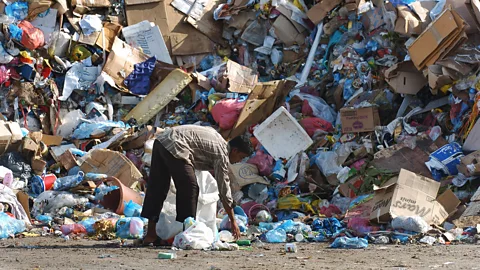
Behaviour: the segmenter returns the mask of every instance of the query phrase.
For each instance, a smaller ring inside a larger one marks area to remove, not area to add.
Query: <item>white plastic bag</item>
[[[217,232],[216,219],[216,205],[219,198],[218,193],[217,182],[209,172],[199,171],[195,171],[199,188],[199,195],[197,207],[196,220],[204,223],[215,233]],[[173,237],[182,231],[183,227],[183,223],[176,221],[176,193],[172,187],[165,201],[163,208],[156,226],[157,235],[162,239],[166,240]]]
[[[395,217],[392,221],[392,228],[397,229],[402,229],[415,232],[421,233],[425,233],[429,230],[430,226],[429,225],[424,219],[419,216],[413,216],[409,217],[401,216],[397,216],[399,217]]]
[[[322,98],[314,96],[309,94],[299,92],[294,94],[294,96],[298,96],[301,100],[307,100],[309,104],[312,109],[314,116],[321,118],[333,124],[334,125],[337,115],[337,114],[334,109],[329,106]]]
[[[319,152],[317,157],[315,161],[316,165],[319,167],[323,174],[327,177],[333,174],[337,174],[341,171],[343,167],[342,166],[338,164],[338,156],[336,152],[330,151],[326,151],[328,152]]]
[[[175,236],[174,240],[173,245],[174,246],[181,249],[201,249],[205,250],[211,248],[214,241],[214,234],[212,230],[204,223],[197,220],[193,225],[183,232]]]

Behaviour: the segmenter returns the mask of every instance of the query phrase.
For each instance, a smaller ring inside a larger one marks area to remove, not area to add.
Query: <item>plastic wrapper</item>
[[[400,229],[421,233],[425,233],[429,230],[430,226],[428,224],[424,219],[419,216],[412,216],[410,217],[400,216],[393,219],[391,224],[394,229]]]
[[[232,129],[237,121],[240,114],[246,102],[240,102],[235,99],[224,99],[216,102],[211,111],[212,115],[214,119],[219,125],[221,129],[227,130]]]
[[[131,200],[125,204],[124,211],[124,215],[127,217],[140,217],[141,212],[142,210],[142,206],[139,205]]]
[[[342,236],[344,237],[339,237],[335,239],[333,243],[329,246],[332,248],[357,249],[363,249],[368,247],[368,242],[366,239],[355,237],[349,238],[351,237]]]
[[[247,163],[251,164],[256,165],[260,176],[268,176],[273,173],[272,172],[275,164],[273,157],[266,153],[261,150],[255,151],[255,155],[248,160]]]
[[[173,245],[174,246],[181,249],[199,249],[204,250],[209,249],[212,245],[214,241],[214,235],[213,231],[202,222],[197,221],[191,226],[183,232],[175,236],[174,240]]]
[[[25,222],[11,217],[5,213],[4,212],[0,212],[0,239],[11,237],[26,230],[26,227]]]
[[[96,230],[94,225],[96,221],[94,218],[87,218],[77,223],[83,226],[88,234],[95,234]]]
[[[342,169],[343,168],[340,163],[339,165],[338,162],[338,156],[336,152],[328,151],[324,152],[319,152],[315,160],[316,165],[318,166],[324,175],[328,177],[329,176],[334,174],[338,174]]]
[[[116,226],[116,233],[117,237],[124,239],[139,239],[143,237],[143,231],[144,223],[141,218],[133,217],[131,218],[129,217],[125,218],[121,218],[117,221]]]

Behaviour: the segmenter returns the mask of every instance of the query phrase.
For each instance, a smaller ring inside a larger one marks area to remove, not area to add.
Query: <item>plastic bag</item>
[[[73,133],[72,138],[73,139],[85,139],[90,138],[91,134],[95,132],[96,131],[101,131],[106,132],[114,128],[125,128],[125,123],[121,121],[116,122],[112,121],[103,121],[105,122],[89,123],[82,123],[77,127]]]
[[[422,217],[418,216],[404,217],[406,216],[400,216],[393,219],[391,224],[394,229],[400,229],[421,233],[425,233],[429,230],[430,226],[429,225]]]
[[[25,222],[14,218],[3,212],[0,212],[0,239],[2,239],[10,237],[22,232],[26,230]]]
[[[80,110],[75,110],[67,113],[61,120],[61,124],[58,128],[56,134],[56,135],[61,136],[65,138],[69,138],[72,134],[73,132],[80,123],[81,122],[81,118],[85,117],[84,113]]]
[[[131,200],[125,204],[124,211],[124,215],[127,217],[140,217],[141,212],[143,207]]]
[[[236,206],[233,210],[234,210],[234,216],[237,224],[241,232],[246,232],[248,223],[248,218],[246,214],[242,208],[240,206]],[[219,226],[220,230],[230,230],[231,228],[231,223],[229,218],[226,214],[226,216],[224,216]]]
[[[16,19],[17,20],[21,20],[25,19],[28,15],[28,3],[26,2],[22,2],[18,1],[6,6],[5,9],[5,14]]]
[[[60,227],[61,232],[62,230],[63,235],[78,234],[80,235],[87,234],[87,232],[84,226],[80,224],[65,224]]]
[[[291,194],[284,197],[279,198],[277,201],[277,210],[299,210],[306,213],[315,213],[314,209],[313,208],[309,203],[300,201],[295,195]]]
[[[240,114],[246,102],[239,102],[235,99],[224,99],[216,102],[211,111],[211,113],[214,119],[219,125],[221,129],[227,130],[232,129],[237,121]]]
[[[266,239],[266,242],[271,243],[281,243],[286,242],[287,236],[285,230],[280,228],[279,228],[272,230],[268,231],[265,235]]]
[[[332,124],[335,122],[337,113],[321,98],[308,94],[299,92],[294,94],[303,100],[307,100],[313,112],[313,115],[319,118],[320,118],[324,119]]]
[[[273,157],[266,153],[261,150],[255,151],[255,155],[248,160],[247,163],[251,164],[256,165],[260,176],[267,176],[271,175],[275,164]]]
[[[331,151],[328,151],[324,152],[319,152],[315,160],[316,165],[319,167],[323,174],[327,177],[331,175],[339,173],[342,169],[343,168],[342,166],[338,164],[338,156],[336,152]]]
[[[94,218],[87,218],[77,223],[83,226],[88,234],[94,234],[96,231],[94,225],[96,221]],[[38,217],[37,218],[38,220]]]
[[[44,36],[43,32],[39,29],[33,26],[30,22],[26,21],[22,21],[17,25],[23,30],[22,35],[21,44],[30,50],[34,50],[44,45],[45,44],[44,40]]]
[[[341,237],[339,237],[335,239],[335,241],[329,246],[332,248],[336,248],[355,249],[363,249],[368,247],[368,242],[366,239],[355,237],[350,238],[345,236]]]
[[[183,232],[175,236],[174,240],[173,245],[174,246],[181,249],[201,249],[205,250],[210,248],[214,241],[214,233],[205,223],[197,221],[191,226]]]
[[[69,192],[57,191],[45,191],[38,196],[34,201],[31,213],[33,217],[34,216],[47,213],[54,215],[63,207],[73,207],[77,205],[83,205],[87,203],[88,199]]]
[[[199,193],[196,216],[197,221],[205,223],[213,232],[217,233],[216,214],[217,201],[219,200],[217,182],[209,172],[201,171],[195,171],[199,188]],[[173,237],[182,231],[183,225],[181,222],[176,221],[176,198],[174,190],[172,187],[164,203],[156,228],[157,235],[162,239],[167,240]]]
[[[117,221],[116,226],[116,233],[117,237],[124,239],[139,239],[143,237],[143,231],[144,223],[141,218],[135,217],[128,217],[126,218],[121,218]]]
[[[150,78],[154,70],[156,61],[156,56],[150,58],[143,62],[134,65],[134,69],[127,77],[124,81],[124,83],[131,92],[138,95],[147,95],[150,90]]]
[[[19,152],[10,152],[0,156],[0,166],[3,166],[11,170],[13,174],[14,178],[19,178],[21,182],[22,181],[26,183],[28,183],[28,182],[32,176],[31,173],[31,166],[25,160]]]
[[[301,126],[302,126],[311,138],[314,135],[317,130],[321,130],[325,132],[326,133],[333,132],[333,127],[331,123],[323,119],[314,117],[308,117],[301,120],[300,121]]]

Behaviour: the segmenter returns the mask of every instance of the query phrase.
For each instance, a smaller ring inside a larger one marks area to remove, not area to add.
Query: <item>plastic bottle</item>
[[[281,243],[286,242],[287,237],[286,233],[284,229],[279,228],[279,229],[272,230],[267,232],[266,235],[266,241],[270,243]]]
[[[281,181],[285,178],[286,172],[283,165],[283,161],[280,159],[278,160],[277,160],[273,169],[273,173],[272,175],[277,181]]]
[[[64,191],[77,186],[82,182],[84,177],[84,173],[80,170],[77,175],[69,176],[62,177],[57,179],[54,184],[53,189],[57,191]]]
[[[87,234],[87,232],[84,226],[80,224],[64,224],[66,225],[62,225],[61,228],[60,228],[63,234],[63,235],[78,234]]]
[[[223,230],[219,232],[219,237],[220,241],[227,242],[233,242],[235,240],[233,236],[230,231],[224,230]]]

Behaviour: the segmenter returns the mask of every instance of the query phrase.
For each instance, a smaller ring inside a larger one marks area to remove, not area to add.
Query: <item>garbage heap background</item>
[[[141,239],[147,222],[139,216],[150,168],[154,137],[162,128],[190,124],[215,127],[226,140],[239,136],[250,140],[254,154],[240,163],[231,165],[230,177],[236,217],[244,236],[256,243],[269,242],[333,242],[332,247],[363,248],[370,243],[409,243],[444,244],[452,242],[476,243],[479,223],[480,129],[479,113],[480,1],[474,0],[410,1],[323,0],[314,2],[305,0],[246,1],[198,0],[191,2],[179,0],[97,0],[43,1],[2,1],[1,11],[0,81],[1,85],[0,166],[0,238],[56,235],[67,239],[82,237],[97,239]],[[229,229],[230,224],[219,203],[215,180],[209,172],[197,172],[200,190],[197,219],[185,221],[187,230],[182,232],[183,224],[175,221],[175,191],[172,187],[157,227],[159,236],[180,248],[235,249]]]

